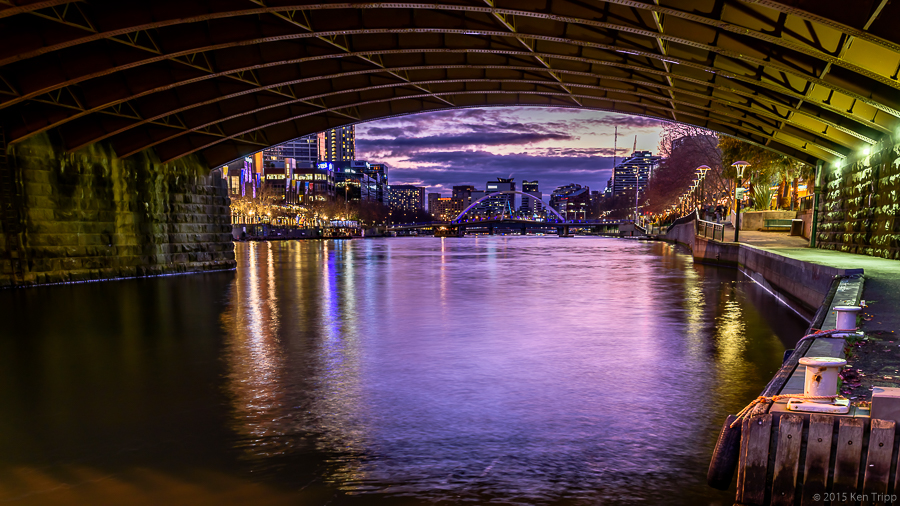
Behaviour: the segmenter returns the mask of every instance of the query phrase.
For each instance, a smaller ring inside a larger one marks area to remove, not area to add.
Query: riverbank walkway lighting
[[[737,161],[731,165],[736,168],[735,204],[735,213],[736,215],[734,227],[735,225],[734,243],[739,242],[740,216],[740,201],[738,200],[739,188],[741,185],[742,178],[745,167],[752,165],[745,161]]]

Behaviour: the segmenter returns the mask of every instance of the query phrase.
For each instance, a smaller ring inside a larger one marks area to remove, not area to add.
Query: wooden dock
[[[900,435],[893,420],[870,419],[869,410],[853,406],[847,415],[814,414],[786,411],[786,401],[757,405],[752,416],[742,421],[737,474],[736,505],[866,505],[893,504],[900,493]],[[803,393],[805,366],[799,364],[799,358],[806,356],[844,358],[845,339],[825,337],[802,341],[760,395],[768,396]],[[862,273],[834,280],[831,290],[811,323],[810,330],[835,328],[835,305],[859,305],[863,287]]]
[[[895,504],[900,487],[900,434],[896,432],[895,422],[861,417],[787,413],[779,412],[765,414],[746,419],[742,423],[741,451],[737,482],[736,503],[743,505],[868,505]]]

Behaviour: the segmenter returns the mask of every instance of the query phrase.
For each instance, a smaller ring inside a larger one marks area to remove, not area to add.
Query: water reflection
[[[728,497],[704,487],[705,467],[721,417],[755,395],[778,365],[784,346],[745,296],[754,286],[737,281],[737,272],[691,265],[690,258],[667,245],[596,239],[515,238],[411,239],[240,244],[238,248],[239,270],[222,323],[226,333],[227,389],[233,399],[234,425],[247,461],[278,477],[309,459],[319,462],[311,476],[367,502],[384,496],[437,500],[498,500],[529,503],[609,500],[624,503],[656,500],[677,504],[684,496],[718,501]],[[764,310],[790,328],[783,333],[798,337],[804,324],[785,309],[770,304]]]
[[[461,502],[520,504],[728,504],[733,494],[710,491],[704,484],[706,465],[722,418],[755,397],[780,364],[783,349],[803,332],[804,323],[734,271],[699,266],[669,245],[606,239],[581,239],[481,237],[251,243],[237,244],[238,272],[19,290],[0,290],[0,305],[12,315],[0,329],[0,502],[12,504],[230,503],[315,504],[456,504]]]

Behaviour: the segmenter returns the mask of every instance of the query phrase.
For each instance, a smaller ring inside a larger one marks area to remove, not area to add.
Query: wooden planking
[[[741,503],[749,505],[761,505],[765,504],[766,486],[766,479],[768,462],[769,446],[771,434],[772,417],[770,413],[750,418],[744,426],[748,433],[746,453],[742,454],[743,460],[739,465],[743,469],[742,478]]]
[[[863,495],[867,500],[863,501],[863,505],[885,505],[884,498],[888,491],[895,430],[895,422],[891,420],[872,419],[869,439],[866,465],[863,488]]]
[[[831,449],[835,418],[829,415],[811,414],[810,418],[803,483],[802,487],[801,506],[821,506],[826,489],[829,472]],[[818,494],[819,500],[814,499]]]
[[[864,435],[864,420],[856,418],[841,418],[839,422],[839,428],[835,459],[832,491],[837,499],[832,502],[832,506],[856,504],[856,500],[850,500],[858,495],[860,461]]]
[[[795,495],[804,420],[802,416],[796,415],[782,415],[779,420],[778,437],[775,460],[771,500],[772,506],[789,506],[794,504]]]
[[[736,500],[735,498],[736,503],[742,503],[743,499],[742,495],[744,478],[744,465],[746,461],[746,454],[749,447],[749,438],[750,432],[749,425],[750,421],[746,418],[741,421],[741,438],[739,452],[739,460],[737,468],[737,481]]]

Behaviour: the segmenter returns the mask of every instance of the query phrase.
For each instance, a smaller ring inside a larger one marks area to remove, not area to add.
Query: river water
[[[721,422],[756,396],[780,365],[783,351],[800,337],[807,323],[736,271],[693,264],[690,256],[668,244],[605,238],[509,237],[411,238],[236,243],[237,271],[230,272],[0,291],[4,325],[0,330],[0,504],[485,504],[732,504],[733,492],[717,492],[705,486],[706,468]]]

